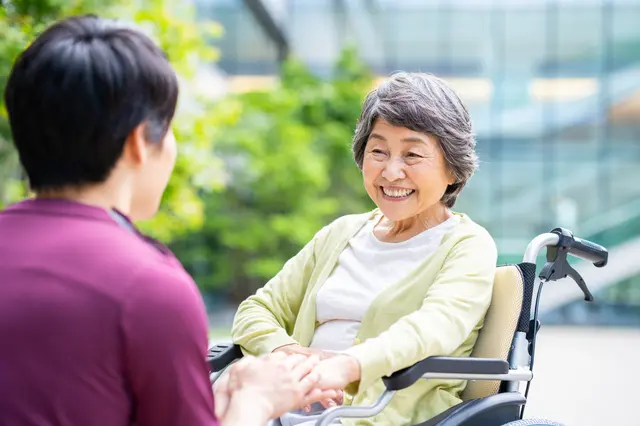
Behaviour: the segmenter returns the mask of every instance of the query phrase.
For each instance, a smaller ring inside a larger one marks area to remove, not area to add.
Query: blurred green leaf
[[[219,189],[223,184],[221,174],[211,172],[212,164],[221,170],[221,162],[213,155],[213,130],[205,122],[210,113],[211,105],[195,96],[190,88],[194,74],[201,65],[210,63],[218,57],[218,50],[210,44],[212,38],[222,34],[219,23],[198,20],[192,5],[176,0],[12,0],[9,8],[0,8],[0,89],[4,90],[8,74],[16,57],[41,30],[56,20],[73,15],[91,13],[106,17],[113,17],[136,26],[156,41],[167,53],[181,80],[181,103],[189,104],[191,108],[185,112],[180,108],[174,123],[176,136],[180,142],[180,152],[175,173],[164,196],[162,209],[156,218],[141,225],[143,229],[164,241],[169,242],[181,235],[201,227],[204,220],[204,203],[198,192]],[[5,107],[3,99],[0,103],[0,206],[15,201],[24,196],[24,192],[14,190],[16,180],[22,177],[13,151]],[[17,187],[24,187],[24,183],[20,183]]]

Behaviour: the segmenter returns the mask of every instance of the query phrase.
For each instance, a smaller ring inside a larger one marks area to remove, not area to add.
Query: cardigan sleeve
[[[246,353],[253,355],[259,355],[271,352],[281,346],[298,343],[291,336],[296,319],[316,263],[316,251],[326,237],[328,227],[325,227],[295,256],[286,262],[281,271],[263,287],[240,304],[235,317],[231,332],[234,343],[240,345]]]
[[[473,330],[483,319],[491,301],[497,258],[497,249],[491,236],[486,231],[465,238],[456,243],[449,253],[440,271],[427,291],[420,309],[399,319],[386,331],[377,336],[347,350],[347,354],[354,356],[361,364],[361,380],[351,385],[348,390],[364,390],[377,380],[404,368],[408,367],[429,356],[445,356],[454,352],[468,337]]]

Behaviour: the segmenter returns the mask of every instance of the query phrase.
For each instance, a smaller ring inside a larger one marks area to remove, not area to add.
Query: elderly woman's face
[[[440,201],[448,185],[455,181],[447,169],[443,154],[438,142],[434,137],[402,127],[396,127],[383,120],[377,120],[366,145],[363,163],[363,172],[365,187],[370,197],[386,217],[394,222],[412,218],[432,208],[441,206]]]

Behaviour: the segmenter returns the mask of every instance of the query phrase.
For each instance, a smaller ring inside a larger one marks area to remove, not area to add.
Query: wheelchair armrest
[[[487,375],[506,374],[510,371],[508,362],[501,359],[461,357],[429,357],[407,368],[398,371],[388,377],[383,378],[383,382],[388,390],[399,390],[404,389],[412,385],[426,373],[467,374],[478,374]]]
[[[207,362],[212,373],[220,371],[224,369],[234,361],[243,357],[243,354],[239,346],[232,343],[220,343],[209,348],[207,355]]]

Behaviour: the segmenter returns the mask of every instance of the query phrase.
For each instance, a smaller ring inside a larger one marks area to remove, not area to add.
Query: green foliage
[[[197,229],[202,225],[204,205],[197,191],[216,189],[221,185],[218,176],[209,172],[210,167],[217,163],[212,151],[212,131],[206,120],[210,115],[211,105],[196,96],[191,83],[199,65],[215,60],[219,52],[208,42],[222,33],[221,27],[215,22],[197,21],[193,7],[179,0],[138,0],[134,2],[125,0],[12,0],[0,9],[0,87],[3,91],[11,67],[16,57],[41,30],[56,20],[72,15],[94,13],[104,17],[114,17],[137,26],[155,40],[167,53],[181,80],[181,104],[174,124],[176,136],[181,143],[181,153],[169,187],[164,197],[162,211],[152,220],[141,225],[144,229],[166,242],[183,233]],[[3,99],[0,103],[0,206],[17,200],[26,196],[26,186],[22,180],[16,156],[11,144],[6,111]]]
[[[292,59],[284,64],[279,85],[274,89],[230,96],[218,103],[208,121],[214,130],[215,152],[224,162],[226,186],[224,190],[201,195],[206,204],[206,220],[202,229],[175,242],[172,247],[203,288],[224,288],[233,299],[244,298],[280,270],[285,261],[297,252],[323,226],[340,215],[364,211],[372,207],[363,188],[361,174],[351,156],[350,144],[363,97],[372,84],[372,77],[357,59],[354,50],[344,52],[331,79],[326,81],[311,75],[300,62]]]
[[[155,218],[140,225],[142,230],[167,243],[189,232],[196,232],[203,226],[205,205],[201,195],[221,188],[222,182],[220,174],[211,172],[222,168],[219,159],[215,157],[212,146],[214,130],[209,122],[213,109],[213,104],[198,94],[194,83],[197,69],[219,58],[219,51],[208,42],[222,34],[222,29],[218,23],[206,21],[197,21],[195,11],[192,5],[178,0],[144,0],[141,7],[131,8],[133,20],[154,39],[167,54],[180,79],[181,93],[178,109],[173,125],[180,151],[175,169],[168,187],[164,195],[161,210]],[[124,11],[119,11],[119,16],[123,17]]]
[[[35,16],[40,15],[46,15],[52,7],[44,1],[35,2],[31,7],[34,16],[24,14],[20,12],[28,7],[23,1],[7,3],[5,7],[0,8],[0,94],[4,93],[7,78],[14,60],[20,52],[32,39],[42,24]],[[11,145],[11,137],[6,108],[4,104],[4,97],[0,95],[0,208],[6,203],[20,198],[25,195],[24,187],[18,179],[20,171],[18,167],[17,157]]]

